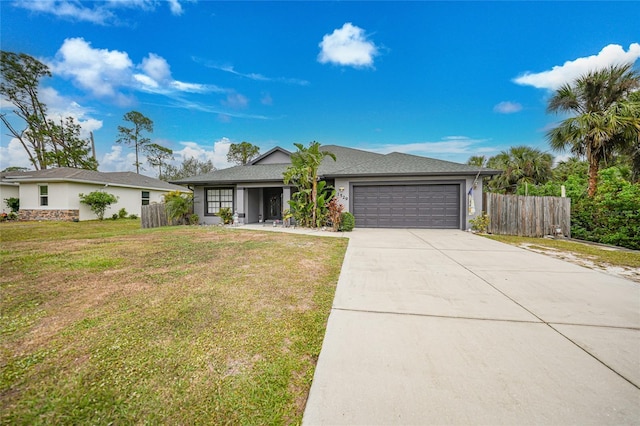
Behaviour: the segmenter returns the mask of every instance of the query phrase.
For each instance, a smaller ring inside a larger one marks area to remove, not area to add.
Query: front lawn
[[[178,227],[141,230],[137,220],[69,223],[5,223],[0,225],[1,274],[0,279],[0,417],[2,424],[299,424],[320,349],[347,240],[210,227]]]

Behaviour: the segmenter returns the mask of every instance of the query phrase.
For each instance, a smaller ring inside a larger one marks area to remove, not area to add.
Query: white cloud
[[[178,91],[182,92],[199,93],[204,93],[211,92],[222,93],[227,91],[214,85],[208,85],[193,83],[188,83],[175,80],[170,83],[170,86]]]
[[[168,0],[169,6],[172,14],[178,16],[182,14],[183,10],[181,5],[178,0]]]
[[[127,148],[120,145],[111,145],[111,151],[103,155],[99,162],[99,171],[135,171],[135,152],[128,150],[129,152],[123,154],[123,148]],[[144,160],[140,162],[144,164]]]
[[[208,149],[208,147],[204,147],[194,142],[179,142],[184,147],[179,150],[174,150],[175,159],[174,164],[179,165],[184,160],[188,158],[195,158],[201,161],[206,161],[211,160],[215,167],[219,169],[230,167],[234,165],[227,161],[227,153],[232,142],[227,137],[222,137],[213,143],[212,149]]]
[[[13,3],[14,6],[23,8],[34,12],[52,15],[59,18],[75,21],[88,22],[100,25],[107,25],[119,23],[118,15],[114,12],[120,9],[139,9],[150,12],[154,11],[158,5],[164,3],[163,1],[153,0],[111,0],[104,2],[91,2],[85,3],[75,0],[18,0]],[[168,0],[166,1],[173,16],[180,16],[183,12],[183,8],[179,0]]]
[[[25,167],[33,170],[33,166],[30,161],[28,155],[19,140],[13,137],[9,142],[7,147],[0,146],[0,170],[4,170],[8,167]]]
[[[225,105],[233,109],[240,109],[248,107],[248,99],[243,95],[236,93],[229,93],[225,101],[222,101],[223,105]]]
[[[75,84],[91,93],[97,97],[105,97],[118,98],[121,94],[116,91],[121,86],[129,84],[132,79],[131,74],[133,63],[126,52],[121,52],[116,50],[98,49],[92,48],[90,44],[81,38],[66,39],[56,54],[56,58],[51,65],[53,73],[65,77],[71,78]]]
[[[204,66],[229,73],[241,77],[257,81],[279,82],[289,84],[305,86],[310,84],[309,81],[301,79],[284,77],[270,77],[257,73],[243,73],[236,71],[234,67],[230,65],[218,65],[212,62],[200,58],[194,57],[193,60],[198,63],[202,63]]]
[[[518,112],[522,110],[522,105],[518,103],[514,102],[507,101],[503,101],[494,106],[493,111],[498,113],[505,114],[510,114]]]
[[[171,73],[169,65],[165,59],[153,53],[149,53],[149,55],[145,58],[143,60],[140,67],[145,73],[148,76],[157,82],[165,82],[171,79]]]
[[[396,152],[419,155],[432,156],[435,154],[472,154],[478,151],[476,145],[487,141],[484,139],[474,139],[463,136],[448,136],[439,141],[430,141],[405,144],[395,144],[383,145],[377,148],[370,150],[372,151],[385,154],[392,152]]]
[[[34,12],[54,15],[59,18],[80,21],[90,22],[96,24],[104,25],[114,20],[115,15],[102,4],[98,3],[94,3],[92,8],[87,7],[79,2],[75,1],[55,0],[20,0],[13,3],[14,5]]]
[[[55,59],[49,64],[53,72],[62,77],[71,79],[75,85],[99,98],[111,98],[121,105],[127,105],[131,103],[130,95],[123,93],[123,90],[137,90],[150,93],[161,94],[169,96],[173,94],[187,92],[193,93],[224,92],[224,90],[215,86],[178,81],[172,78],[170,67],[165,59],[154,53],[149,53],[137,67],[126,52],[105,49],[93,48],[90,43],[81,38],[71,38],[65,40],[56,54]],[[133,72],[137,69],[143,72]]]
[[[627,52],[625,52],[622,46],[615,44],[606,45],[597,55],[579,58],[572,61],[566,61],[562,66],[555,66],[550,70],[537,73],[525,73],[521,76],[514,79],[514,82],[521,85],[528,85],[542,89],[556,90],[565,84],[570,83],[580,76],[592,71],[609,66],[630,63],[634,63],[640,56],[640,43],[631,43]]]
[[[344,66],[350,66],[358,68],[363,67],[372,67],[374,58],[378,53],[378,49],[372,41],[367,40],[364,30],[350,23],[345,23],[342,28],[334,30],[331,34],[327,34],[323,36],[323,40],[319,44],[321,51],[318,56],[319,63],[332,63]]]

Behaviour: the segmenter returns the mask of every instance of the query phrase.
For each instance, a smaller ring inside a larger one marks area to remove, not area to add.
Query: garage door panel
[[[353,211],[358,226],[367,227],[408,228],[460,228],[460,184],[425,184],[423,185],[370,185],[353,187]]]

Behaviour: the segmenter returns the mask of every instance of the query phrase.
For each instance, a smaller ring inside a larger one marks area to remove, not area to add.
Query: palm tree
[[[537,149],[526,146],[511,147],[508,151],[503,151],[497,155],[490,158],[487,162],[488,167],[496,169],[503,170],[503,173],[495,177],[493,181],[496,189],[503,189],[508,193],[512,193],[516,191],[518,185],[526,183],[533,184],[541,184],[546,182],[552,177],[552,170],[553,156]]]
[[[297,151],[291,155],[291,166],[284,172],[284,180],[285,184],[293,183],[301,192],[308,191],[309,195],[309,202],[311,209],[311,227],[317,227],[318,195],[319,190],[318,181],[318,171],[324,157],[329,157],[336,161],[336,156],[332,152],[326,151],[320,151],[320,142],[312,141],[308,147],[298,143],[294,143],[297,149]],[[320,188],[324,189],[324,185]]]
[[[472,156],[468,159],[466,164],[469,165],[481,167],[484,167],[486,162],[486,156],[482,155],[478,155],[480,156]]]
[[[607,159],[617,150],[623,149],[629,145],[637,142],[640,129],[640,116],[638,112],[640,105],[627,99],[634,89],[640,86],[640,76],[632,68],[632,64],[618,65],[588,73],[578,78],[571,84],[566,84],[560,88],[550,100],[547,108],[548,112],[567,112],[575,115],[564,120],[547,134],[552,149],[563,152],[568,148],[573,153],[580,156],[585,156],[589,164],[588,193],[592,197],[597,189],[597,176],[601,161]]]

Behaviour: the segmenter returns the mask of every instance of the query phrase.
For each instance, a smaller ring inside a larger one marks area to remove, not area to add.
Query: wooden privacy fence
[[[489,233],[504,235],[513,235],[533,237],[541,237],[547,235],[562,235],[570,237],[571,233],[570,227],[571,223],[570,218],[571,198],[509,195],[486,193],[486,200],[485,205],[487,214],[490,219],[488,230]]]
[[[142,206],[141,215],[141,220],[142,228],[152,228],[164,226],[168,226],[169,224],[164,203],[153,203],[155,204],[144,205]]]

